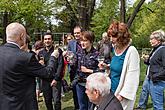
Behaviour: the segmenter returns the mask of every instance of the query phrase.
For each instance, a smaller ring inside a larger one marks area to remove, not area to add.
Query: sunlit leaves
[[[112,19],[118,19],[119,7],[118,0],[102,0],[101,3],[100,7],[98,8],[94,14],[94,17],[92,19],[91,28],[94,32],[98,40],[99,39],[101,38],[101,34],[106,31],[107,31],[107,29]]]
[[[45,26],[46,28],[50,20],[50,18],[53,14],[53,11],[54,1],[50,0],[49,1],[45,0],[1,0],[0,3],[0,8],[1,12],[8,12],[9,16],[10,14],[9,19],[10,19],[9,22],[13,22],[17,21],[24,24],[26,26],[27,30],[32,30],[32,31],[44,29],[45,29],[46,31]]]
[[[149,37],[151,33],[152,32],[159,29],[164,29],[165,31],[165,24],[164,26],[165,20],[165,13],[164,15],[165,5],[164,0],[156,0],[148,4],[143,5],[140,11],[135,19],[133,26],[131,28],[132,33],[133,37],[133,43],[139,47],[148,47],[150,46],[149,41]]]

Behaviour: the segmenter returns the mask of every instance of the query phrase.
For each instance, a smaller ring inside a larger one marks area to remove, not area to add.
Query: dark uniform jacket
[[[35,83],[35,77],[47,78],[54,77],[53,75],[55,62],[55,58],[51,57],[49,64],[47,67],[45,67],[38,63],[37,59],[33,53],[29,53],[19,49],[20,48],[16,45],[11,43],[6,43],[6,44],[0,47],[0,110],[38,110],[35,91],[36,84]]]

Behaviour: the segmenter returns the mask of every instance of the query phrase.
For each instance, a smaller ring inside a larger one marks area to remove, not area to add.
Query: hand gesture
[[[56,80],[52,80],[51,85],[52,86],[56,86],[57,85],[57,81]]]
[[[43,65],[44,65],[44,57],[41,57],[39,61],[40,64]]]
[[[59,57],[59,53],[57,48],[56,51],[55,49],[51,55],[51,56],[55,56],[53,57],[57,58]]]

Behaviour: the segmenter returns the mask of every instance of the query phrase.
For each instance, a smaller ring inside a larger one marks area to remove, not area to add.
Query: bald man
[[[1,46],[0,47],[0,110],[38,110],[38,107],[36,99],[35,88],[35,77],[48,78],[53,78],[54,69],[56,60],[54,53],[52,53],[52,55],[49,61],[49,66],[45,67],[38,63],[38,62],[33,53],[29,53],[24,51],[19,48],[24,45],[26,40],[26,30],[22,24],[16,23],[12,23],[7,26],[6,31],[7,39],[7,43]]]

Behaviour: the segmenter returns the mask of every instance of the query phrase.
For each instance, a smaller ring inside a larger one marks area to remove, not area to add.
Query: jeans
[[[141,108],[146,109],[147,104],[149,95],[149,82],[148,77],[147,75],[143,83],[142,89],[139,100],[138,106]]]
[[[163,109],[164,99],[164,95],[165,85],[165,81],[159,81],[155,83],[152,82],[152,80],[149,81],[150,89],[151,99],[152,99],[154,110],[165,110]]]
[[[71,83],[73,95],[74,107],[75,110],[78,109],[79,109],[78,97],[77,96],[76,84],[73,84],[73,81],[76,75],[76,69],[78,69],[74,66],[69,66],[70,80],[70,81],[72,84]]]
[[[91,105],[93,103],[89,102],[89,100],[86,93],[85,92],[86,89],[85,86],[83,86],[79,84],[77,84],[76,87],[78,99],[79,105],[79,110],[89,110],[91,106]]]

